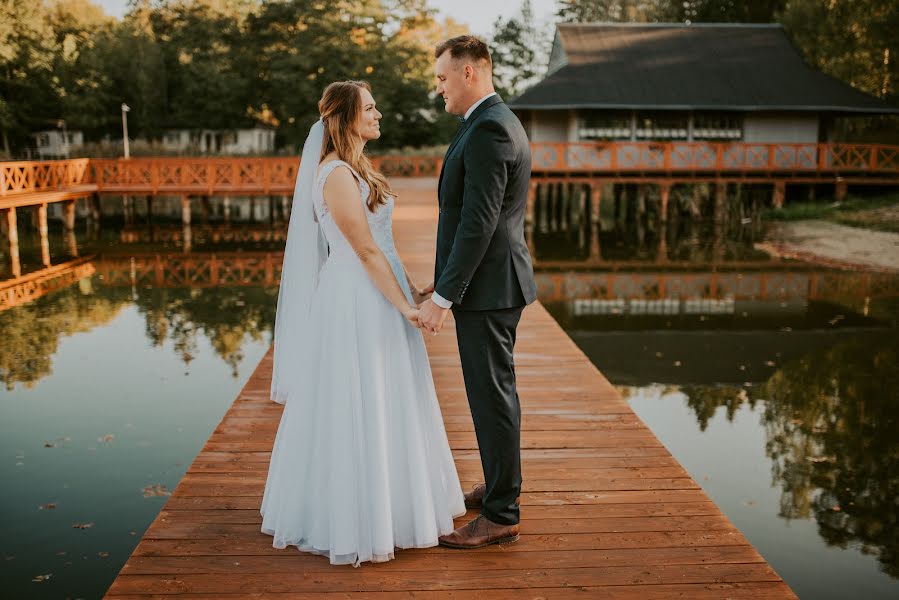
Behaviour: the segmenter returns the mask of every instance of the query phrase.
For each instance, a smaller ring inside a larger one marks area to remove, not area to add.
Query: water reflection
[[[898,537],[899,387],[899,277],[873,273],[832,271],[797,262],[773,260],[753,247],[765,235],[754,211],[719,221],[686,219],[693,205],[674,199],[668,221],[655,219],[651,197],[646,211],[614,213],[615,203],[605,203],[598,222],[590,222],[585,206],[556,204],[556,215],[539,211],[530,242],[536,246],[539,297],[599,369],[629,397],[638,413],[794,589],[832,598],[875,586],[872,598],[899,579]],[[52,267],[44,267],[42,241],[31,233],[21,232],[22,277],[9,283],[8,256],[2,257],[0,319],[0,371],[7,393],[40,396],[36,383],[44,380],[64,400],[58,386],[82,377],[107,383],[131,394],[134,380],[149,404],[157,381],[206,369],[207,376],[180,400],[187,407],[197,394],[223,410],[234,397],[240,365],[253,365],[269,345],[284,241],[284,224],[156,224],[109,227],[93,223],[73,234],[51,224],[48,238]],[[90,367],[73,371],[62,347],[77,334],[106,335],[124,318],[132,325],[130,338],[117,341],[112,352],[140,352],[143,360],[160,361],[140,372],[138,359],[97,357],[81,344],[75,354],[91,357]],[[703,473],[747,473],[761,468],[778,495],[771,510],[750,512],[731,495],[744,499],[761,493],[744,477],[735,477],[724,491],[703,480]],[[190,461],[217,421],[216,411],[207,410],[176,460]],[[746,415],[758,416],[759,424],[740,424],[757,437],[710,437],[722,422],[735,424]],[[71,435],[71,431],[41,430],[41,435],[7,441],[11,452],[35,443]],[[886,583],[865,564],[847,573],[844,565],[868,554],[876,557]],[[90,420],[95,423],[115,399],[100,389]],[[729,461],[741,443],[760,454],[752,463]],[[662,398],[676,396],[687,421],[664,408]],[[146,421],[165,419],[182,404],[140,415]],[[30,508],[49,499],[22,483]],[[797,535],[797,523],[811,522],[817,531],[811,538]],[[123,564],[136,540],[127,540],[113,557]],[[111,581],[118,569],[112,565],[91,583]],[[184,472],[180,468],[165,475],[172,488]],[[148,438],[166,439],[172,432],[148,429]],[[131,481],[126,495],[153,482]],[[84,435],[92,442],[114,424]],[[143,511],[138,532],[156,513]],[[45,425],[36,409],[32,433]],[[228,387],[209,359],[227,371]],[[814,573],[801,569],[802,560],[814,563]],[[57,362],[68,366],[62,375],[53,373]],[[156,349],[166,360],[146,353]]]
[[[112,321],[125,305],[134,304],[145,323],[144,332],[151,346],[160,348],[167,340],[173,344],[181,361],[187,366],[195,358],[199,338],[205,338],[217,355],[230,367],[232,376],[237,377],[237,368],[244,358],[242,347],[247,341],[260,342],[272,330],[277,292],[277,287],[233,287],[223,286],[157,288],[143,285],[137,288],[104,284],[103,275],[94,275],[44,298],[0,312],[0,330],[5,334],[0,349],[0,376],[7,390],[12,390],[18,382],[30,387],[42,378],[52,373],[52,359],[62,338],[103,326]],[[103,272],[111,273],[107,265]]]
[[[871,339],[850,339],[827,348],[811,349],[804,357],[786,363],[766,381],[756,393],[766,401],[763,417],[767,441],[766,452],[772,460],[772,479],[781,487],[780,516],[788,520],[814,518],[820,535],[830,545],[846,548],[853,542],[859,542],[861,553],[876,555],[883,570],[893,577],[899,577],[899,402],[899,337],[893,333]],[[687,391],[697,412],[709,410],[715,398],[696,398]]]
[[[658,187],[627,184],[607,185],[597,214],[591,215],[586,184],[541,184],[534,210],[534,224],[529,233],[533,255],[546,266],[558,260],[567,263],[578,262],[593,266],[622,261],[664,263],[716,263],[738,261],[771,261],[765,252],[755,249],[754,244],[764,238],[767,229],[761,219],[760,191],[736,186],[726,196],[723,210],[716,212],[713,207],[712,193],[707,184],[673,186],[663,219]]]
[[[530,244],[537,257],[539,296],[556,319],[707,492],[802,598],[893,597],[899,592],[899,320],[899,275],[860,271],[837,271],[802,262],[776,259],[755,248],[767,235],[752,193],[735,202],[722,219],[704,219],[704,207],[674,189],[667,221],[660,218],[658,201],[650,195],[605,194],[598,220],[588,218],[584,195],[548,192],[537,204]]]

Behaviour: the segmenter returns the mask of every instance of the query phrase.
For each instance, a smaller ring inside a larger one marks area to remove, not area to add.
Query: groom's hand
[[[448,313],[450,309],[445,309],[438,306],[429,298],[423,302],[419,308],[418,320],[421,328],[435,336],[442,328]]]

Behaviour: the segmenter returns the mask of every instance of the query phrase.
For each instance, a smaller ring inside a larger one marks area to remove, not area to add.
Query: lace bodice
[[[393,196],[388,196],[386,204],[381,205],[373,212],[366,206],[370,187],[349,164],[341,160],[332,160],[321,166],[314,185],[313,207],[329,247],[329,257],[355,255],[351,246],[332,218],[323,197],[323,187],[329,175],[339,166],[346,166],[354,175],[360,187],[360,201],[363,206],[374,241],[388,259],[401,287],[411,303],[411,298],[402,265],[395,247],[392,228],[392,216],[395,200]]]

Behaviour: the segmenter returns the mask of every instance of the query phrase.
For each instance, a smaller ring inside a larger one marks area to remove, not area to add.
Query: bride
[[[261,506],[262,532],[273,537],[273,548],[295,545],[299,550],[328,556],[332,564],[390,561],[396,548],[437,546],[439,537],[454,531],[453,518],[465,514],[463,495],[445,431],[422,334],[418,326],[418,304],[431,296],[433,285],[418,290],[399,259],[392,237],[393,193],[383,175],[374,170],[363,149],[366,142],[380,137],[380,115],[367,82],[334,82],[326,88],[318,106],[321,119],[312,126],[303,149],[290,218],[275,323],[271,400],[285,405],[275,439]]]

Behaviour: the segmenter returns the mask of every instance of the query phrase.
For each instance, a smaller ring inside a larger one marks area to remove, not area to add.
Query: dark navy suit
[[[525,237],[524,224],[531,169],[530,145],[520,121],[497,94],[483,101],[460,127],[445,156],[438,186],[439,212],[435,268],[435,292],[452,302],[459,350],[468,400],[474,422],[487,488],[481,513],[498,524],[519,523],[518,497],[521,489],[520,445],[521,410],[515,382],[513,354],[517,326],[524,307],[537,299],[532,264]]]

